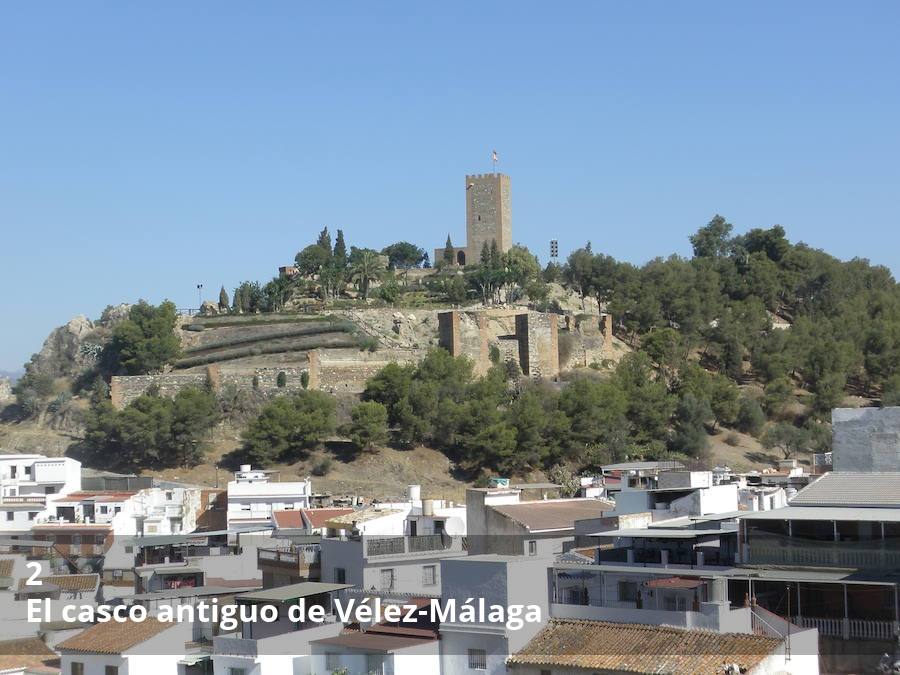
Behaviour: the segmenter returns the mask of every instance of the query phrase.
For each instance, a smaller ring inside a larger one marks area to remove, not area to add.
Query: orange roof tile
[[[316,509],[302,509],[304,519],[309,523],[311,528],[320,528],[325,526],[326,522],[333,518],[353,512],[353,508],[318,508]]]
[[[81,501],[91,500],[95,502],[118,502],[125,501],[138,493],[131,491],[81,491],[69,493],[55,500],[56,504],[64,503],[83,502]]]
[[[99,574],[66,574],[62,575],[51,575],[40,577],[36,580],[42,583],[53,584],[63,590],[76,592],[77,591],[95,591],[99,583]],[[19,580],[19,590],[23,590],[30,587],[25,585],[28,580],[23,578]],[[33,584],[30,588],[37,588]]]
[[[59,666],[59,657],[40,638],[32,637],[0,641],[0,671],[12,670],[17,668],[34,669],[51,666]]]
[[[176,624],[161,622],[153,617],[141,622],[132,621],[99,623],[94,625],[75,636],[57,645],[57,649],[64,652],[69,651],[104,654],[120,654],[161,633]]]
[[[552,619],[549,624],[522,649],[508,660],[509,665],[542,666],[556,666],[597,671],[611,671],[627,673],[669,673],[681,675],[716,672],[723,662],[736,663],[744,670],[752,670],[779,646],[781,640],[751,634],[717,633],[712,631],[594,621]]]

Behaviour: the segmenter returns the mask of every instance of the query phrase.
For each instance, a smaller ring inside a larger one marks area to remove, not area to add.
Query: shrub
[[[310,471],[313,476],[321,477],[326,475],[330,472],[332,465],[332,461],[330,457],[323,457],[315,462],[312,466]]]
[[[744,396],[740,400],[738,406],[738,412],[735,419],[735,426],[739,431],[756,436],[761,432],[766,421],[766,417],[759,403],[756,399]]]
[[[740,436],[733,432],[726,435],[724,439],[725,443],[730,446],[735,447],[740,445]]]

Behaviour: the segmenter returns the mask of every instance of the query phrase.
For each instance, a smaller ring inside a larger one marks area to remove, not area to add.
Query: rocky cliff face
[[[53,330],[44,342],[40,351],[32,357],[30,368],[42,374],[56,378],[63,377],[76,377],[94,365],[104,345],[109,339],[112,327],[127,316],[130,305],[123,304],[106,308],[98,321],[94,322],[82,315],[73,318],[68,323]]]
[[[14,398],[12,391],[12,384],[9,378],[5,377],[0,377],[0,405],[6,404]]]

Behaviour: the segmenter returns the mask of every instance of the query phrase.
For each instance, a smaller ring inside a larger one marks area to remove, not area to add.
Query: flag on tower
[[[493,162],[497,162],[498,160],[498,156],[496,150],[492,151],[492,160]]]

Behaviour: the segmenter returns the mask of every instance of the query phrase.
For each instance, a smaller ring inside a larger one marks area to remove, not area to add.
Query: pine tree
[[[227,311],[229,307],[229,297],[223,285],[220,289],[218,305],[220,311]]]
[[[453,246],[450,235],[448,234],[443,254],[443,258],[446,263],[450,264],[454,264],[454,251]]]
[[[345,267],[347,263],[347,251],[343,231],[338,228],[334,246],[333,253],[334,261],[339,268]]]
[[[330,254],[332,253],[332,245],[331,236],[326,225],[320,233],[317,240],[317,245],[324,249],[324,250]]]
[[[422,268],[425,269],[429,269],[431,268],[431,264],[429,254],[426,252],[423,259],[422,264]]]

